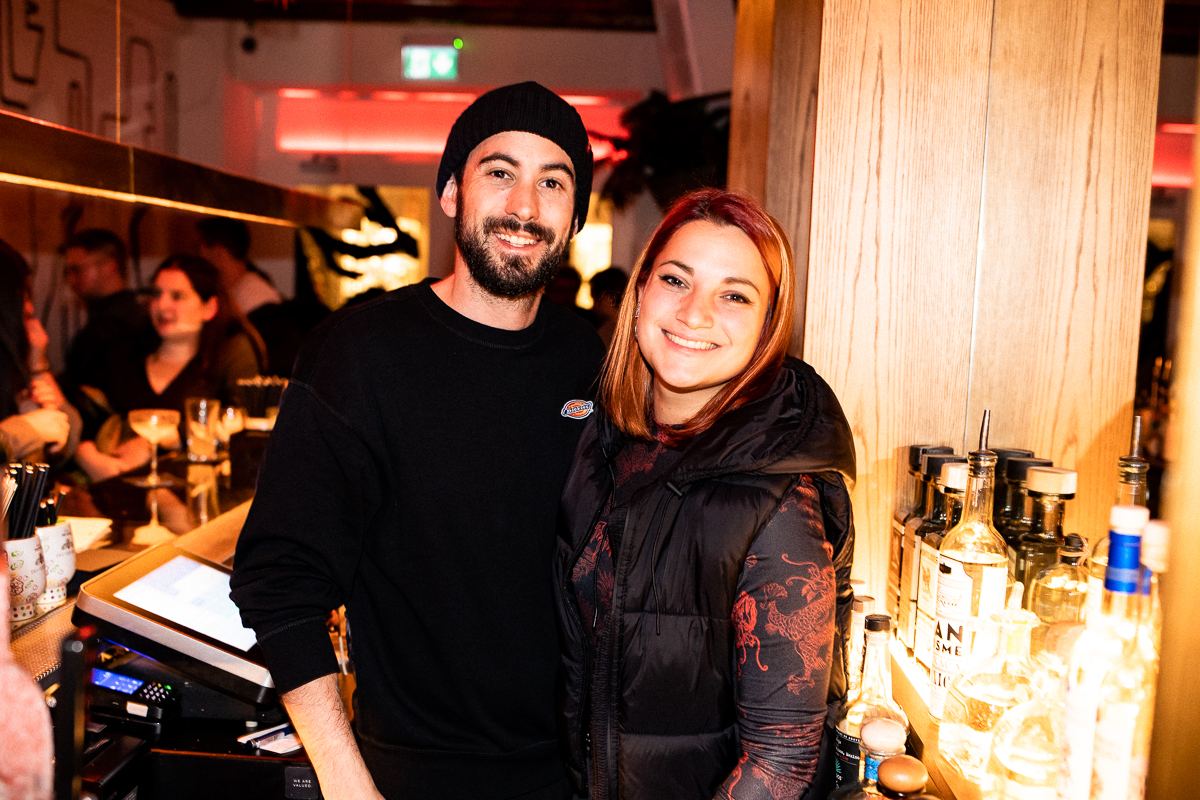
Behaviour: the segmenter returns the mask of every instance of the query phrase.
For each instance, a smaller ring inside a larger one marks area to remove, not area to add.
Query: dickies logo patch
[[[591,415],[594,409],[593,401],[575,400],[571,400],[564,405],[561,411],[561,416],[572,419],[583,419]]]

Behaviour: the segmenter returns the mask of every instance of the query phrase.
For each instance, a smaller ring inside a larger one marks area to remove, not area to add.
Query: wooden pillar
[[[790,352],[802,354],[812,205],[813,168],[817,123],[817,103],[824,0],[741,0],[738,7],[730,130],[728,187],[744,191],[759,200],[781,223],[794,249],[796,277],[795,327]]]
[[[1009,0],[897,0],[773,3],[742,0],[738,26],[769,5],[774,22],[764,199],[803,250],[803,354],[837,391],[855,432],[860,478],[853,498],[859,535],[855,572],[882,598],[886,573],[888,523],[903,476],[903,446],[920,441],[973,449],[983,408],[993,409],[993,445],[1027,446],[1080,473],[1080,491],[1068,515],[1068,527],[1090,537],[1102,532],[1115,487],[1115,464],[1131,425],[1139,289],[1146,232],[1162,9],[1162,0]],[[738,128],[738,99],[758,98],[741,48],[736,57],[731,174],[753,191],[753,158],[737,151],[762,137]],[[821,44],[816,52],[797,42],[804,30]]]
[[[1200,204],[1193,199],[1189,206],[1183,261],[1177,274],[1181,281],[1178,344],[1175,354],[1168,456],[1172,462],[1164,477],[1163,493],[1164,515],[1171,527],[1169,566],[1160,588],[1164,615],[1154,728],[1146,797],[1150,800],[1173,800],[1195,794],[1194,742],[1200,741],[1200,684],[1195,679],[1193,660],[1200,651],[1200,627],[1195,624],[1194,611],[1200,604],[1200,497],[1195,488],[1195,476],[1200,473],[1200,252]]]

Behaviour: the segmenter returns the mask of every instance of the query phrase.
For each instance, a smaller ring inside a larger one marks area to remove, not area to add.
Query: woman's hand
[[[33,401],[44,408],[63,410],[67,404],[66,399],[55,379],[48,371],[35,375],[30,381],[30,396]]]
[[[44,442],[48,452],[53,452],[59,449],[67,442],[70,432],[70,422],[67,414],[60,410],[52,408],[41,408],[22,414],[22,418],[32,426],[40,439]]]
[[[129,471],[147,463],[150,458],[150,445],[139,437],[125,442],[115,449],[111,455],[100,452],[94,441],[85,441],[80,443],[75,455],[76,462],[83,468],[93,482],[105,480]]]

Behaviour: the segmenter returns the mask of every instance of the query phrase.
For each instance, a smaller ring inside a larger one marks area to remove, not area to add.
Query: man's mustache
[[[485,235],[500,231],[516,234],[526,234],[537,238],[551,246],[555,240],[555,235],[550,229],[536,222],[532,221],[525,223],[520,223],[510,218],[497,218],[493,217],[486,220],[484,224]]]

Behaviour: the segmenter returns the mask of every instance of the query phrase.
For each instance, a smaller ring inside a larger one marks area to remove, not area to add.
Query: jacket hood
[[[724,415],[711,427],[686,444],[682,458],[670,478],[680,484],[731,473],[769,474],[835,472],[842,475],[848,492],[853,489],[856,473],[855,451],[850,427],[832,390],[807,362],[788,356],[769,390],[761,397]],[[602,417],[599,434],[604,453],[616,453],[622,435],[607,417]]]

